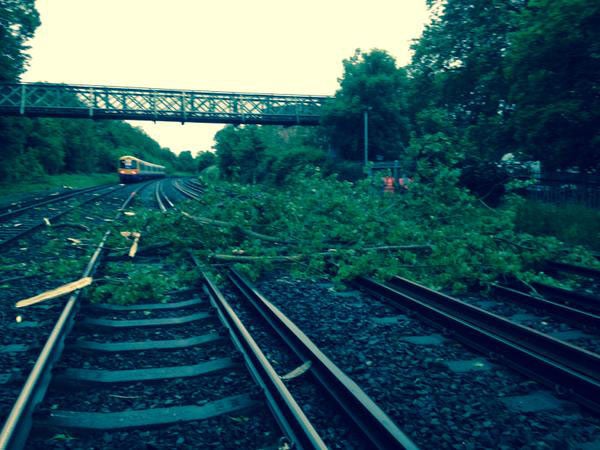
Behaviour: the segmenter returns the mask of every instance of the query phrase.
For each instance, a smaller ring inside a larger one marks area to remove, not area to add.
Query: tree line
[[[324,106],[321,127],[310,132],[281,128],[269,131],[257,126],[227,127],[216,135],[216,149],[221,173],[227,177],[244,181],[282,179],[272,171],[279,169],[302,168],[317,161],[323,164],[336,159],[332,166],[355,176],[363,156],[363,113],[368,112],[370,160],[405,160],[423,145],[435,150],[449,145],[460,150],[464,183],[483,194],[502,178],[497,164],[503,155],[511,152],[518,159],[540,161],[545,171],[574,170],[597,173],[600,169],[600,94],[600,2],[589,0],[426,0],[432,17],[421,37],[412,44],[412,62],[405,67],[398,67],[393,57],[384,50],[358,51],[343,62],[344,72],[334,99]]]
[[[521,160],[540,160],[545,171],[572,170],[596,173],[600,170],[600,138],[597,125],[600,121],[600,3],[593,0],[426,0],[432,16],[421,37],[412,44],[412,61],[402,68],[386,50],[357,51],[343,62],[344,71],[334,98],[324,106],[320,128],[227,126],[215,135],[216,156],[206,151],[195,158],[187,151],[176,157],[139,130],[124,123],[0,117],[0,181],[43,173],[114,170],[116,156],[128,153],[176,168],[205,168],[216,163],[223,177],[248,182],[284,183],[287,177],[296,176],[308,167],[319,166],[325,173],[337,172],[350,179],[362,176],[363,140],[363,113],[368,111],[370,160],[399,160],[407,164],[423,145],[433,149],[451,146],[460,150],[464,183],[483,194],[500,179],[497,161],[509,152]],[[33,0],[7,0],[0,5],[0,81],[17,81],[27,62],[26,43],[40,23]]]

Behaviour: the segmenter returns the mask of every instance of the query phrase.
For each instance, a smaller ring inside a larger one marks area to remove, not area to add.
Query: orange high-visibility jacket
[[[394,192],[394,179],[390,176],[386,176],[388,177],[384,177],[384,192]]]

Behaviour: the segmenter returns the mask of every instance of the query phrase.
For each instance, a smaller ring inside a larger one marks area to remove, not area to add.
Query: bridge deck
[[[0,115],[18,115],[32,117],[60,117],[106,119],[218,123],[242,124],[301,125],[318,125],[320,118],[321,106],[330,97],[322,96],[311,96],[198,91],[187,91],[152,89],[73,85],[37,83],[0,83]]]

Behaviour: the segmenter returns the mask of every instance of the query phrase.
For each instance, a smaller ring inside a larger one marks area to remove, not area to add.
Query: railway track
[[[535,296],[512,287],[498,284],[494,284],[491,289],[495,296],[503,300],[507,300],[523,307],[528,310],[539,311],[557,319],[561,323],[565,322],[570,324],[572,327],[581,329],[585,331],[589,330],[597,334],[600,332],[600,315],[593,312],[589,312],[576,305],[571,307],[572,301],[570,295],[567,303],[562,303],[546,297],[539,296]],[[532,317],[522,314],[520,320],[531,321],[539,321],[539,317]],[[578,333],[571,333],[574,339],[577,339]],[[543,325],[548,325],[545,317]],[[567,329],[563,329],[564,332],[571,332]],[[521,314],[515,311],[514,314]],[[491,306],[496,306],[493,302]]]
[[[325,280],[314,282],[297,280],[280,272],[267,277],[257,284],[257,288],[272,300],[288,317],[299,325],[315,343],[371,397],[422,448],[596,448],[600,442],[600,419],[594,409],[595,390],[587,390],[587,399],[577,398],[563,380],[552,379],[551,369],[541,372],[547,383],[537,383],[542,377],[533,374],[539,367],[523,359],[517,361],[519,368],[505,349],[509,341],[489,331],[482,333],[462,317],[455,326],[451,312],[444,308],[444,322],[439,318],[428,300],[392,284],[388,286],[392,291],[401,291],[401,297],[366,284],[358,290],[338,292],[333,285]],[[580,408],[573,401],[580,401],[586,407]],[[437,304],[435,308],[441,310],[444,305]],[[419,302],[421,306],[413,306],[413,301]],[[445,296],[440,302],[449,303]],[[550,362],[550,357],[539,357]],[[524,349],[523,353],[535,353]]]
[[[154,197],[156,201],[157,205],[161,212],[165,212],[169,209],[174,208],[175,204],[171,200],[164,192],[164,185],[165,181],[161,180],[156,183],[154,191]]]
[[[77,439],[77,445],[86,448],[101,446],[139,446],[141,441],[151,445],[201,447],[218,441],[222,447],[247,448],[284,445],[281,436],[295,448],[326,448],[322,439],[216,285],[208,275],[202,274],[198,286],[189,286],[170,293],[167,303],[152,302],[127,306],[104,304],[82,304],[78,291],[69,298],[0,434],[0,448],[36,448],[61,447],[61,442]],[[331,395],[332,401],[359,435],[361,444],[379,448],[417,448],[367,396],[282,315],[275,313],[278,319],[277,331],[300,358],[310,358],[312,365],[310,371],[321,384],[321,389]],[[102,263],[106,234],[82,275],[87,276],[106,272],[108,262]],[[138,270],[176,270],[170,262],[138,258],[127,264],[139,264]],[[165,181],[158,181],[154,187],[154,196],[161,211],[174,206],[166,192]],[[241,276],[234,279],[239,291],[251,296],[252,289]],[[274,314],[264,301],[254,305],[259,314]],[[233,356],[236,348],[242,358]],[[154,427],[160,427],[158,431],[146,431]],[[248,370],[241,370],[242,360]]]
[[[579,403],[595,412],[600,414],[600,355],[568,343],[492,313],[463,301],[445,295],[403,278],[395,277],[386,284],[367,278],[359,278],[356,283],[361,288],[381,297],[402,309],[415,311],[466,344],[480,351],[502,355],[502,360],[513,368],[551,387],[560,386]]]
[[[567,343],[562,339],[583,338],[584,334],[571,333],[571,330],[562,330],[558,334],[561,338],[554,338],[526,329],[517,324],[511,324],[496,316],[499,321],[493,327],[489,328],[489,332],[496,335],[485,345],[480,345],[477,337],[470,336],[470,340],[463,338],[463,342],[467,342],[478,350],[482,350],[487,354],[498,354],[496,349],[498,342],[506,340],[512,335],[512,339],[516,344],[522,341],[528,344],[519,349],[515,347],[501,350],[503,362],[508,355],[514,358],[515,363],[508,358],[511,367],[517,368],[528,376],[546,383],[552,387],[559,386],[566,392],[574,392],[579,402],[597,412],[597,405],[594,400],[590,400],[586,396],[592,392],[591,399],[598,393],[597,374],[598,356],[590,352]],[[574,368],[580,371],[584,376],[575,375],[572,379],[564,381],[565,376]],[[519,354],[519,350],[524,354],[530,353],[533,348],[538,353],[537,358],[528,359]],[[454,335],[455,324],[450,325],[446,323],[443,328],[445,333]],[[476,321],[477,325],[489,322],[492,315],[488,314]],[[560,361],[564,367],[559,368],[549,360]],[[589,346],[593,348],[598,345],[598,339],[592,338],[593,344]],[[400,280],[395,280],[394,287],[398,287]],[[457,321],[464,320],[463,316],[458,315]],[[528,365],[538,365],[533,371]],[[556,373],[549,375],[548,374],[553,367]],[[541,322],[545,319],[542,315]]]
[[[14,217],[33,207],[37,207],[63,200],[87,192],[91,192],[105,188],[110,185],[95,186],[87,188],[81,189],[59,191],[43,196],[36,196],[13,202],[4,206],[0,207],[0,221],[9,217]]]
[[[3,422],[18,394],[18,385],[23,384],[55,322],[59,316],[65,299],[60,299],[22,309],[15,307],[15,301],[53,289],[62,284],[73,281],[74,272],[83,270],[97,243],[97,238],[91,236],[101,236],[101,230],[108,226],[113,219],[109,219],[131,193],[140,188],[132,186],[125,189],[119,189],[91,203],[83,210],[73,209],[52,225],[69,225],[69,227],[48,227],[19,241],[19,246],[8,246],[2,250],[0,261],[0,323],[2,330],[0,334],[0,423]]]
[[[600,334],[600,296],[592,292],[598,292],[598,282],[600,278],[600,270],[593,268],[561,262],[547,262],[547,270],[560,280],[563,278],[563,274],[573,277],[578,284],[589,287],[587,292],[577,290],[561,288],[544,283],[534,282],[525,288],[517,282],[506,285],[496,283],[492,287],[492,292],[499,298],[552,317],[559,322],[566,322],[576,329],[587,331],[596,335]],[[561,334],[568,339],[583,339],[581,333],[562,327]],[[521,314],[522,318],[527,321],[536,320],[536,318]],[[594,348],[596,353],[600,352],[600,345]],[[541,324],[546,326],[550,324],[545,320]]]
[[[175,181],[174,188],[186,197],[190,199],[198,200],[202,197],[203,189],[201,185],[193,180],[187,179],[181,182],[179,181]]]
[[[0,353],[7,358],[2,361],[3,373],[1,377],[0,390],[2,394],[3,417],[6,421],[2,431],[0,448],[13,448],[13,441],[22,444],[23,434],[27,435],[31,422],[31,415],[41,399],[49,381],[51,369],[61,349],[60,344],[62,330],[67,326],[70,313],[77,304],[78,290],[66,301],[60,300],[47,304],[33,305],[16,317],[25,319],[7,327],[11,333],[5,333]],[[106,239],[106,234],[99,246],[93,254],[85,269],[84,274],[92,274]],[[138,191],[144,187],[143,185],[133,190],[122,205],[121,209],[127,207]],[[11,423],[16,427],[10,432],[7,440],[6,430],[11,429]],[[12,365],[12,371],[7,369]],[[19,385],[24,386],[19,391]]]
[[[561,262],[551,261],[547,263],[547,271],[559,281],[572,279],[580,287],[576,289],[567,289],[554,286],[544,283],[532,283],[532,287],[540,294],[549,300],[566,306],[596,315],[600,314],[600,269]]]
[[[417,448],[411,439],[426,448],[521,447],[535,442],[556,447],[576,442],[589,449],[600,443],[600,437],[592,431],[598,423],[600,384],[599,355],[488,312],[495,307],[490,299],[457,300],[398,277],[385,285],[366,278],[357,280],[357,287],[407,312],[405,316],[389,312],[373,316],[366,308],[380,308],[357,293],[341,294],[335,307],[323,302],[324,294],[302,302],[298,288],[285,296],[275,295],[280,309],[236,271],[223,272],[227,281],[220,288],[208,274],[199,272],[197,282],[169,292],[165,299],[150,298],[138,305],[91,304],[73,295],[66,303],[60,319],[40,355],[47,354],[45,363],[36,362],[37,378],[26,383],[31,388],[16,419],[9,419],[0,433],[0,448],[36,448],[177,447],[200,448],[217,445],[229,448],[283,447],[308,448]],[[173,209],[181,196],[199,200],[202,188],[189,180],[164,180],[149,182],[148,197],[163,212]],[[129,270],[159,274],[184,269],[191,271],[198,261],[172,261],[157,256],[137,257],[127,263]],[[112,263],[123,259],[103,258],[105,237],[84,273],[111,276],[121,272]],[[580,324],[584,313],[588,314],[586,325],[594,329],[597,318],[587,311],[573,312],[573,306],[556,305],[547,309]],[[306,336],[286,315],[287,309],[303,311],[297,322],[309,331]],[[454,340],[467,344],[487,357],[472,358]],[[581,413],[563,399],[575,400],[597,416]],[[442,335],[432,335],[422,321],[442,329]],[[525,381],[502,367],[512,367],[526,376]],[[554,392],[543,391],[531,378],[551,387]],[[397,336],[396,327],[406,334]],[[520,299],[528,307],[529,299]]]
[[[279,354],[271,357],[279,362],[295,356],[294,363],[309,367],[307,374],[311,380],[304,380],[302,386],[294,386],[294,393],[313,406],[307,409],[319,424],[316,428],[326,430],[331,434],[329,444],[339,443],[339,448],[417,448],[410,438],[396,425],[384,411],[301,330],[280,310],[270,302],[243,276],[235,270],[228,270],[226,274],[237,295],[236,311],[246,308],[246,317],[253,317],[257,315],[262,318],[262,328],[269,337],[262,336],[261,341],[273,356],[273,348],[279,347]],[[306,395],[307,383],[312,384],[311,395]],[[336,422],[336,416],[339,429],[331,430],[331,424]],[[253,329],[257,328],[253,320]]]
[[[0,213],[0,248],[43,226],[51,226],[54,221],[71,211],[88,203],[99,199],[125,187],[121,185],[102,186],[79,190],[75,192],[64,193],[27,204],[19,208]]]

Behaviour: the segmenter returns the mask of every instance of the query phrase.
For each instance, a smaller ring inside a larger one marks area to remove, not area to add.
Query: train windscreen
[[[120,160],[120,168],[125,169],[136,169],[137,167],[137,161],[130,159],[124,159]]]

